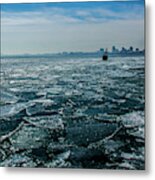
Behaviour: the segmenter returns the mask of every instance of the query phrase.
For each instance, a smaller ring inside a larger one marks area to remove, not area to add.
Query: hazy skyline
[[[127,47],[132,46],[142,49],[144,48],[144,1],[126,1],[124,2],[84,2],[62,3],[37,3],[29,4],[2,4],[1,9],[1,54],[23,54],[27,53],[31,54],[50,53],[54,53],[66,51],[95,51],[103,47],[111,48],[112,44],[119,48],[123,46]]]

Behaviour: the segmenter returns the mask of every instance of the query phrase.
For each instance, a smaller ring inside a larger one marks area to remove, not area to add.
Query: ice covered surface
[[[58,59],[46,58],[26,58],[12,59],[10,58],[1,60],[1,83],[2,89],[0,105],[1,116],[0,123],[0,166],[43,167],[92,168],[117,169],[144,169],[145,160],[144,155],[145,136],[144,127],[144,57],[128,57],[124,58],[118,57],[112,57],[106,63],[96,58],[86,58],[68,59],[62,58]],[[18,130],[21,123],[25,124]]]

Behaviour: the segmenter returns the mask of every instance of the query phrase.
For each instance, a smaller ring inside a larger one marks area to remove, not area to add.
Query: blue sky
[[[1,8],[1,18],[2,30],[1,34],[2,40],[1,39],[2,48],[1,50],[3,54],[12,54],[35,53],[49,53],[67,51],[93,51],[97,50],[101,47],[106,47],[110,48],[113,44],[120,48],[123,46],[133,46],[141,48],[144,48],[144,2],[140,0],[138,1],[110,2],[85,2],[63,3],[42,3],[20,4],[3,4]]]

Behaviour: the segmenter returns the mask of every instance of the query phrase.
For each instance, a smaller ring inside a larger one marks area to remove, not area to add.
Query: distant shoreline
[[[95,58],[99,57],[98,58],[102,57],[103,53],[99,52],[86,53],[82,52],[84,53],[78,52],[73,52],[69,53],[65,53],[49,54],[29,54],[13,55],[1,55],[1,59],[8,58],[51,58],[49,57],[54,58],[62,58],[66,57],[71,58],[75,57],[76,58],[88,58],[92,57]],[[118,53],[108,53],[109,57],[133,57],[137,56],[137,57],[141,56],[145,56],[145,53],[142,51],[138,52],[128,53],[120,53],[122,52]]]

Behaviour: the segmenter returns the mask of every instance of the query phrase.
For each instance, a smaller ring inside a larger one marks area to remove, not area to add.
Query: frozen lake
[[[144,157],[144,147],[145,143],[144,132],[144,107],[145,103],[144,94],[144,86],[145,66],[144,57],[110,57],[108,61],[103,61],[98,58],[68,58],[6,58],[1,60],[1,91],[2,95],[0,103],[1,107],[1,113],[0,136],[3,137],[10,132],[14,131],[21,123],[25,124],[16,132],[12,136],[8,137],[9,141],[3,140],[0,149],[0,166],[7,166],[46,167],[86,168],[119,169],[144,169],[145,160]]]

